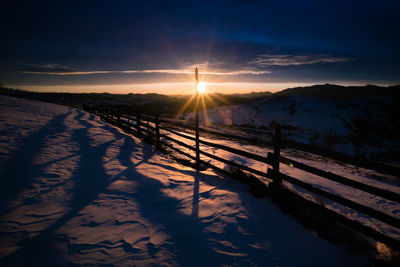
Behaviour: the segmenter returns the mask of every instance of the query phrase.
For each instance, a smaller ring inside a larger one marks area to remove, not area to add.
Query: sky
[[[253,91],[276,91],[291,87],[329,83],[348,85],[358,85],[371,84],[386,85],[400,84],[400,21],[398,17],[400,1],[390,0],[350,0],[344,1],[296,0],[253,0],[151,1],[17,1],[2,2],[0,21],[0,81],[4,86],[37,91],[134,93],[193,94],[194,67],[199,67],[200,80],[207,82],[208,91],[223,93],[245,93]]]

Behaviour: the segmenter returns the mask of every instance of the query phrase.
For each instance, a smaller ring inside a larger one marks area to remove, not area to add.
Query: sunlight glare
[[[206,83],[204,82],[199,82],[197,86],[197,89],[200,94],[202,94],[206,93]]]

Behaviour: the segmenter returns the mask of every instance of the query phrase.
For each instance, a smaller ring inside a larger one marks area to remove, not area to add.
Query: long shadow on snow
[[[0,168],[0,215],[5,214],[9,202],[17,197],[22,190],[30,186],[33,180],[41,175],[42,165],[36,165],[32,162],[36,155],[39,155],[44,147],[47,136],[55,134],[64,133],[66,129],[63,123],[64,119],[72,112],[67,112],[69,113],[62,114],[55,117],[46,125],[20,141],[18,148],[14,153],[12,153]]]
[[[132,152],[137,149],[132,139],[126,137],[124,143],[121,149],[118,158],[122,165],[127,167],[123,174],[132,178],[138,183],[136,193],[129,196],[135,199],[141,210],[141,214],[154,225],[162,224],[165,230],[171,237],[172,243],[164,244],[165,248],[176,256],[176,260],[182,265],[199,266],[227,264],[233,264],[241,261],[231,254],[218,253],[210,247],[211,244],[222,251],[228,249],[219,243],[209,241],[214,237],[220,236],[220,234],[213,235],[205,234],[202,229],[208,225],[200,222],[196,215],[198,207],[198,196],[193,195],[193,212],[191,216],[184,215],[181,211],[182,207],[179,200],[166,196],[162,191],[165,187],[161,182],[138,172],[135,168],[152,157],[153,153],[150,146],[146,144],[143,145],[143,160],[136,164],[133,164],[130,157]],[[237,218],[237,223],[232,223],[228,224],[225,229],[229,233],[223,233],[225,239],[230,238],[234,236],[241,239],[241,244],[234,244],[239,249],[233,252],[241,251],[242,246],[246,247],[243,252],[250,252],[248,244],[254,242],[255,235],[249,235],[245,236],[238,232],[238,224],[250,233],[252,226],[249,220]],[[198,188],[196,188],[196,180],[205,181],[219,188],[226,190],[232,181],[219,182],[216,176],[207,175],[191,171],[180,170],[170,166],[154,164],[154,165],[187,175],[193,176],[194,185],[194,194],[198,194]],[[249,257],[263,258],[263,264],[267,264],[271,258],[265,257],[265,251],[261,251],[253,248]],[[149,254],[154,254],[160,250],[149,242],[148,248]],[[274,264],[271,260],[270,264]]]
[[[43,164],[35,164],[32,168],[39,171],[31,173],[37,177],[47,176],[47,174],[46,173],[41,171],[41,170],[45,169],[46,166],[62,161],[75,156],[80,155],[80,151],[69,156],[47,162]],[[14,209],[16,209],[27,204],[31,204],[34,200],[35,196],[31,197],[33,198],[28,198],[23,200],[18,206],[14,206],[4,210],[4,213],[0,213],[1,214],[7,213],[8,212]],[[58,183],[52,183],[51,185],[45,184],[46,188],[42,187],[40,194],[42,195],[47,193],[54,189],[57,186],[64,184],[66,182],[60,182]],[[78,111],[79,113],[73,117],[73,119],[78,121],[79,120],[83,117],[84,113],[80,111]],[[33,181],[35,179],[29,179],[25,182]],[[30,185],[31,184],[26,184],[25,188]],[[56,133],[52,133],[48,135],[55,134]],[[57,132],[61,133],[61,130]]]
[[[60,258],[59,254],[52,245],[52,234],[72,218],[78,216],[78,213],[92,201],[97,198],[98,195],[103,192],[112,181],[111,177],[104,171],[102,159],[108,147],[115,139],[95,147],[90,146],[90,139],[88,135],[89,128],[94,126],[81,118],[85,113],[81,111],[81,114],[74,118],[80,122],[85,128],[75,130],[72,136],[72,140],[76,142],[80,145],[80,153],[81,157],[79,165],[72,177],[74,183],[73,194],[70,210],[46,229],[41,232],[35,237],[30,239],[28,238],[21,241],[19,245],[22,248],[12,254],[0,259],[0,264],[13,265],[22,265],[28,263],[32,265],[52,266],[55,264],[59,265],[66,264],[65,260]],[[105,125],[105,129],[117,136],[118,131],[111,127]]]
[[[284,251],[284,254],[288,247],[282,244],[282,238],[289,241],[296,233],[287,228],[291,225],[281,222],[282,217],[278,211],[273,211],[267,216],[268,220],[263,219],[259,221],[255,218],[244,216],[237,217],[237,211],[223,215],[232,219],[225,220],[216,214],[198,219],[198,209],[199,195],[205,199],[213,197],[209,194],[213,189],[199,193],[199,181],[222,190],[238,193],[245,207],[251,209],[253,198],[242,197],[241,194],[246,194],[242,187],[236,189],[232,187],[232,183],[239,183],[228,179],[221,179],[215,175],[200,174],[195,171],[181,170],[171,166],[159,163],[154,163],[147,161],[153,157],[154,153],[151,147],[145,143],[142,144],[142,160],[134,165],[131,160],[132,152],[137,153],[139,148],[131,138],[124,136],[124,141],[117,158],[127,169],[114,178],[119,179],[123,175],[135,180],[137,187],[134,194],[120,193],[133,198],[140,208],[142,216],[154,225],[164,225],[163,229],[170,237],[169,241],[160,245],[175,255],[175,260],[182,266],[203,266],[207,264],[218,265],[252,265],[257,264],[265,266],[279,265],[279,254],[264,248],[257,248],[257,243],[269,242],[278,253]],[[136,167],[144,163],[193,177],[193,211],[191,215],[186,215],[181,211],[181,201],[166,195],[161,191],[166,188],[172,189],[174,185],[167,187],[158,180],[137,171]],[[204,232],[204,228],[223,222],[226,223],[222,232]],[[130,255],[125,258],[134,259],[136,250],[129,244],[125,243],[120,246]],[[149,242],[147,248],[151,257],[161,249]],[[283,233],[272,226],[281,225],[287,233]],[[259,207],[254,210],[255,213],[263,213],[264,209]],[[90,249],[92,245],[87,244],[80,248],[84,249]],[[118,135],[120,134],[114,127],[110,129]],[[265,227],[259,228],[259,223],[264,223]]]
[[[138,184],[137,193],[128,196],[134,198],[141,209],[144,217],[155,225],[163,224],[165,230],[171,237],[170,242],[161,245],[176,256],[176,260],[183,265],[193,265],[202,266],[206,264],[218,265],[224,263],[235,263],[237,259],[229,255],[218,253],[211,249],[209,240],[213,237],[204,233],[203,228],[208,224],[201,223],[196,216],[197,211],[189,217],[178,211],[182,208],[179,200],[167,196],[161,191],[164,187],[160,181],[139,173],[135,168],[152,157],[153,153],[150,146],[143,144],[143,156],[141,161],[134,165],[130,158],[132,152],[138,150],[132,139],[126,136],[118,157],[119,160],[127,169],[112,180],[110,176],[104,172],[102,158],[111,141],[94,148],[89,145],[88,128],[76,130],[73,135],[73,139],[80,144],[81,161],[77,170],[73,177],[75,186],[72,193],[74,194],[71,204],[71,210],[34,238],[23,240],[20,250],[0,260],[0,263],[11,264],[23,264],[58,265],[67,264],[52,247],[51,235],[72,218],[78,216],[78,213],[107,188],[110,183],[123,175],[132,177]],[[192,176],[194,180],[205,181],[219,188],[228,189],[214,176],[200,174],[193,171],[183,171],[170,166],[160,165],[160,167]],[[234,222],[224,227],[227,232],[223,234],[225,239],[231,234],[238,235],[237,226]],[[69,246],[70,253],[76,253],[83,249],[87,249],[93,246],[88,244],[79,247]],[[126,244],[122,247],[134,260],[136,250]],[[147,249],[150,255],[156,254],[160,250],[150,242]],[[116,136],[121,136],[117,129],[105,125],[103,128],[111,132]],[[247,230],[251,229],[247,221],[238,219],[238,223]],[[93,127],[90,123],[81,120],[83,113],[77,118],[85,127]],[[193,209],[197,209],[198,201],[198,195],[193,195]],[[213,242],[214,247],[224,250],[224,246]],[[194,194],[198,194],[198,189],[195,182]],[[245,240],[244,244],[249,244],[250,240]],[[240,244],[235,245],[240,248]],[[167,208],[167,212],[163,209]]]

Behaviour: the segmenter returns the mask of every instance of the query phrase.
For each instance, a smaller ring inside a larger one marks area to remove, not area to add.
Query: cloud
[[[17,62],[18,64],[22,64],[27,65],[30,67],[20,70],[20,72],[25,73],[70,73],[77,71],[67,66],[56,64],[51,63],[41,64],[43,65],[37,64],[30,64],[22,62]]]
[[[291,55],[287,54],[279,55],[268,54],[259,55],[255,60],[248,62],[248,63],[264,67],[269,66],[282,66],[301,65],[321,63],[334,63],[347,61],[352,60],[352,58],[340,57],[335,57],[328,55],[324,54],[314,55]]]
[[[256,75],[267,74],[271,72],[264,70],[258,70],[253,68],[247,67],[242,68],[238,69],[229,69],[215,68],[213,69],[209,67],[220,65],[222,63],[213,63],[203,62],[205,63],[195,64],[183,69],[157,69],[135,70],[78,70],[56,64],[47,64],[39,66],[32,68],[20,70],[21,73],[30,74],[53,75],[81,75],[104,74],[169,74],[176,75],[189,74],[193,74],[196,66],[198,67],[202,74],[207,75],[225,76],[246,75]]]

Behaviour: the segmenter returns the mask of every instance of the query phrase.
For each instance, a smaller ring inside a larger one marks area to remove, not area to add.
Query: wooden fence
[[[326,156],[334,159],[361,165],[370,168],[397,174],[399,170],[394,167],[389,167],[375,163],[368,165],[368,161],[356,159],[347,155],[343,156],[341,153],[316,149],[310,146],[287,140],[282,140],[280,126],[276,126],[272,140],[258,140],[211,130],[196,126],[161,117],[156,114],[144,114],[126,109],[117,108],[109,106],[84,106],[85,110],[99,116],[104,120],[140,137],[144,137],[158,147],[166,147],[194,161],[197,169],[206,166],[218,172],[229,175],[227,171],[207,161],[201,159],[200,155],[210,158],[255,175],[270,179],[272,182],[269,187],[273,189],[285,189],[281,185],[283,180],[329,200],[350,208],[394,227],[400,230],[400,219],[383,212],[327,191],[296,178],[283,174],[279,168],[281,163],[290,165],[301,170],[349,187],[395,202],[400,204],[400,194],[350,179],[282,156],[280,151],[283,145],[304,151]],[[342,223],[394,248],[400,250],[400,240],[384,234],[357,221],[353,220],[322,205],[318,207]],[[243,141],[271,148],[272,152],[268,152],[265,156],[252,153],[220,144],[200,139],[200,133]],[[269,165],[267,173],[201,150],[199,144],[225,151]],[[196,142],[197,146],[192,146],[183,141],[172,137],[166,134],[168,132],[185,139]],[[180,147],[186,148],[193,153],[183,151]],[[257,179],[260,186],[265,185]],[[190,131],[194,134],[189,134],[184,131]]]

